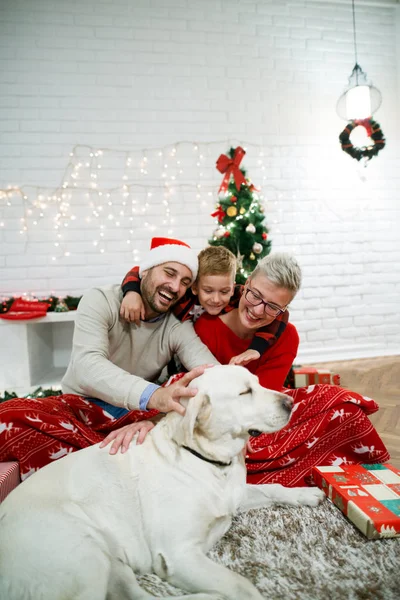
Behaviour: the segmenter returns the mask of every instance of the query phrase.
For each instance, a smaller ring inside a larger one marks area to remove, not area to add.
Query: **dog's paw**
[[[297,500],[299,505],[304,506],[308,506],[315,507],[323,501],[326,497],[325,493],[317,487],[313,487],[311,488],[298,488],[297,493],[298,493]]]

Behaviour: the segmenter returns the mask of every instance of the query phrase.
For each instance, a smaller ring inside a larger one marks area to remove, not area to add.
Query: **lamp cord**
[[[353,22],[353,29],[354,45],[355,59],[355,63],[356,67],[358,66],[357,45],[356,36],[356,32],[355,11],[355,0],[352,0],[352,4]],[[358,86],[358,71],[356,68],[356,80]]]

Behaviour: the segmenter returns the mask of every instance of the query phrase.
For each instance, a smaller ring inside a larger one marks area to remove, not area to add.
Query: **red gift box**
[[[400,536],[400,470],[388,464],[349,465],[341,467],[333,466],[322,466],[314,467],[312,471],[313,478],[316,485],[322,489],[328,497],[368,539],[374,539]]]
[[[6,497],[20,482],[19,462],[0,462],[0,502],[2,502]]]
[[[328,369],[324,369],[307,366],[301,366],[293,368],[295,383],[295,388],[304,387],[315,384],[329,384],[340,385],[340,377],[338,374],[334,374]]]

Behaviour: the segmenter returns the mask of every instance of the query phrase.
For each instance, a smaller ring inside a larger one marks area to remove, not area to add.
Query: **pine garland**
[[[7,390],[4,392],[4,396],[0,396],[0,403],[9,400],[17,398],[41,398],[53,396],[57,396],[62,394],[62,389],[43,389],[42,387],[38,387],[31,393],[24,396],[18,395],[14,392],[8,392]]]
[[[40,302],[44,302],[49,304],[48,312],[61,312],[57,307],[61,305],[65,305],[66,307],[64,310],[72,311],[77,309],[81,296],[77,297],[67,295],[67,296],[63,298],[55,296],[50,296],[46,298],[42,298],[32,297],[32,300],[37,300]],[[0,313],[5,313],[9,311],[13,302],[18,298],[15,297],[10,297],[3,300],[0,305]]]

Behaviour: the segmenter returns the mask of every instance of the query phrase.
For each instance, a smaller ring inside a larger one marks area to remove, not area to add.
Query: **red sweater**
[[[248,370],[259,377],[260,384],[264,387],[278,391],[282,390],[285,379],[296,356],[299,343],[299,338],[296,328],[289,322],[285,330],[275,343],[261,356],[259,360],[250,362],[247,366]],[[194,324],[195,331],[221,364],[228,364],[231,358],[246,351],[249,347],[252,340],[239,338],[219,317],[214,317],[204,313]]]

